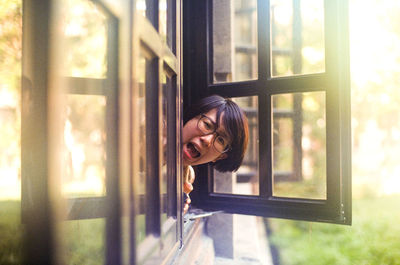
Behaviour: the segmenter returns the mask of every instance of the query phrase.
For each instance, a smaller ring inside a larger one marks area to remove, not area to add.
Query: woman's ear
[[[227,154],[226,153],[222,153],[221,155],[211,162],[215,162],[214,163],[219,160],[223,160],[223,159],[227,158]]]

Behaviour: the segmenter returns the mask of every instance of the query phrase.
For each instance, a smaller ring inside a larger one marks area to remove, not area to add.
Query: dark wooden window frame
[[[271,77],[270,56],[270,24],[269,1],[257,0],[258,46],[258,79],[249,81],[213,84],[212,25],[212,0],[204,1],[184,2],[184,48],[183,58],[185,107],[198,98],[213,94],[219,94],[226,97],[234,97],[257,96],[259,104],[259,174],[260,178],[259,187],[260,196],[218,194],[213,192],[213,170],[208,166],[201,166],[197,168],[196,186],[192,196],[192,203],[198,207],[211,210],[223,210],[227,212],[273,217],[345,224],[351,224],[351,149],[350,106],[349,55],[348,28],[348,5],[347,0],[325,1],[325,72],[321,73],[283,77]],[[271,96],[276,94],[324,91],[326,96],[326,111],[327,123],[326,127],[327,149],[327,200],[320,200],[285,198],[272,196],[271,119],[272,115]]]
[[[166,43],[158,33],[158,1],[148,1],[153,7],[150,20],[143,18],[139,13],[133,13],[135,1],[112,3],[107,1],[93,0],[108,16],[108,24],[107,71],[105,79],[65,77],[63,81],[67,89],[66,93],[81,95],[101,95],[106,97],[106,132],[107,136],[106,149],[107,154],[106,169],[106,195],[99,197],[73,198],[66,200],[66,204],[58,204],[62,199],[58,193],[50,190],[58,187],[51,186],[52,179],[60,177],[50,172],[55,166],[49,136],[56,137],[60,132],[52,131],[54,120],[48,117],[51,112],[48,102],[50,101],[51,58],[50,49],[53,43],[50,37],[53,31],[50,21],[55,1],[50,0],[42,1],[40,5],[29,0],[24,0],[23,88],[22,121],[22,219],[26,226],[25,247],[25,259],[36,264],[56,264],[61,263],[56,226],[59,221],[100,218],[106,219],[105,264],[139,263],[143,248],[149,255],[145,255],[146,260],[173,258],[182,246],[183,223],[181,206],[182,192],[182,181],[180,140],[181,134],[181,82],[180,69],[181,1],[168,0]],[[152,156],[148,167],[159,168],[150,177],[146,198],[138,196],[133,188],[137,175],[131,161],[138,154],[134,152],[136,144],[132,135],[139,133],[132,129],[135,109],[131,99],[135,98],[136,76],[135,61],[139,50],[143,50],[154,63],[149,71],[149,81],[153,84],[147,96],[156,106],[150,104],[146,113],[149,127],[146,131],[153,131],[155,135],[149,140]],[[166,93],[168,105],[168,121],[172,122],[168,129],[168,157],[173,158],[167,160],[168,190],[166,196],[159,194],[160,158],[155,150],[160,144],[160,116],[161,70],[167,76]],[[144,245],[136,243],[135,217],[144,211],[148,212],[148,239]],[[165,211],[171,217],[161,225],[160,214]],[[164,245],[162,252],[153,252]]]
[[[158,1],[146,1],[146,18],[139,14],[135,14],[134,31],[134,48],[146,58],[146,157],[146,195],[137,197],[136,214],[146,213],[146,237],[143,242],[138,244],[136,250],[138,263],[153,262],[161,262],[165,259],[172,258],[176,255],[167,256],[171,253],[177,253],[182,245],[182,208],[177,206],[181,204],[181,173],[180,149],[181,111],[181,101],[176,99],[181,98],[179,48],[180,42],[177,36],[179,29],[179,8],[178,3],[168,0],[166,43],[161,38],[158,31]],[[166,196],[160,194],[161,168],[160,146],[162,119],[162,89],[166,89],[167,111],[167,159],[167,192]],[[167,213],[168,218],[163,224],[160,220],[161,213]],[[166,84],[162,84],[161,79],[163,73],[167,79]],[[138,179],[133,182],[137,183]]]
[[[56,159],[52,158],[58,150],[50,145],[55,143],[56,136],[59,132],[54,125],[58,116],[49,114],[54,110],[49,108],[49,100],[54,99],[54,92],[49,92],[51,88],[51,68],[53,56],[49,51],[53,44],[50,37],[52,30],[49,18],[54,12],[52,1],[44,1],[39,4],[29,1],[23,1],[24,18],[23,73],[22,95],[27,98],[22,103],[22,133],[21,137],[22,155],[22,189],[21,207],[22,222],[26,225],[25,248],[25,259],[32,263],[43,264],[58,263],[61,258],[58,254],[55,224],[64,219],[55,208],[62,208],[56,193],[49,190],[58,188],[51,179],[59,177],[54,175],[57,164]],[[106,151],[108,155],[106,163],[106,196],[98,197],[67,199],[66,216],[68,220],[99,218],[106,217],[105,233],[106,237],[105,263],[121,264],[120,253],[121,245],[120,234],[121,228],[119,220],[120,214],[118,157],[118,120],[114,118],[118,112],[118,37],[119,27],[118,20],[102,2],[94,1],[107,15],[107,70],[105,79],[67,77],[63,80],[68,94],[93,95],[103,95],[106,99],[106,114],[105,127],[107,136]],[[32,135],[33,131],[43,136],[39,138]],[[42,248],[37,248],[37,242],[41,242]],[[36,154],[37,158],[33,159],[32,154]]]

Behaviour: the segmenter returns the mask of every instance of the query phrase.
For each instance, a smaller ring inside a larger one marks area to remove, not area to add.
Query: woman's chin
[[[189,166],[189,165],[191,166],[198,165],[197,160],[192,159],[188,159],[184,157],[183,161],[183,165],[185,166]]]
[[[190,159],[186,157],[185,156],[184,154],[183,161],[183,165],[186,166],[194,166],[200,164],[198,160],[199,159]]]

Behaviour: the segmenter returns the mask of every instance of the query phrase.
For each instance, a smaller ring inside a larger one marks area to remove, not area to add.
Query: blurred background
[[[267,222],[271,245],[275,264],[342,264],[400,264],[400,229],[398,225],[400,221],[400,151],[400,15],[400,2],[387,0],[349,0],[351,86],[352,120],[352,167],[353,223],[351,227],[328,224],[270,219]]]
[[[271,219],[265,219],[275,264],[400,264],[400,154],[400,58],[400,2],[387,0],[349,0],[350,14],[350,44],[352,116],[353,225],[349,227],[329,224]],[[21,264],[21,233],[23,229],[20,218],[21,182],[20,168],[21,86],[22,0],[0,0],[0,233],[0,264]],[[65,165],[63,180],[63,192],[70,197],[90,196],[100,196],[104,194],[104,141],[104,98],[94,96],[84,101],[69,99],[65,127]],[[105,69],[104,63],[98,63],[100,58],[104,58],[105,36],[104,16],[86,1],[71,1],[72,7],[65,19],[65,37],[72,51],[66,61],[67,74],[73,76],[103,77]],[[97,264],[103,261],[81,258],[89,253],[102,251],[102,235],[85,244],[81,241],[89,238],[83,233],[89,225],[93,228],[91,221],[79,221],[72,230],[81,233],[69,242],[71,251],[77,252],[76,264]],[[318,49],[304,47],[302,53],[304,60],[309,61],[311,66],[324,65]],[[276,60],[277,76],[294,70],[288,69],[284,60]],[[279,19],[279,8],[276,15],[281,26],[291,22],[282,15]],[[97,49],[78,49],[73,47],[84,47],[83,40],[88,48],[95,42]],[[306,71],[313,71],[312,67],[305,67]],[[289,188],[282,185],[281,192]],[[236,76],[240,79],[240,68]],[[99,29],[90,25],[100,25]]]

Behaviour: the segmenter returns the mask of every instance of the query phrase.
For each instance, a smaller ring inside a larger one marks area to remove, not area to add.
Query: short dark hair
[[[230,99],[222,97],[218,95],[213,95],[201,99],[197,102],[189,107],[184,113],[184,125],[185,123],[201,114],[204,114],[213,109],[217,109],[217,126],[219,125],[220,115],[224,112],[223,121],[227,133],[231,140],[231,149],[226,153],[227,157],[212,163],[217,170],[221,172],[236,171],[240,166],[243,160],[245,152],[247,147],[249,135],[248,128],[248,122],[244,113],[236,103]]]

